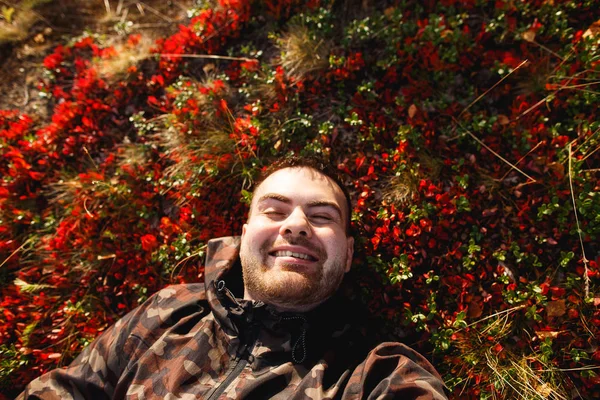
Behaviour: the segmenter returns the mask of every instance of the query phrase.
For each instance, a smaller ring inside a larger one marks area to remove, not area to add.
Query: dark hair
[[[345,197],[347,213],[346,220],[346,232],[347,236],[351,236],[351,218],[352,210],[350,194],[343,182],[337,168],[332,165],[323,159],[316,156],[305,156],[303,157],[292,154],[281,158],[269,165],[261,174],[259,178],[255,183],[253,194],[255,194],[258,188],[264,180],[277,171],[287,168],[309,168],[325,176],[335,183],[341,190]]]

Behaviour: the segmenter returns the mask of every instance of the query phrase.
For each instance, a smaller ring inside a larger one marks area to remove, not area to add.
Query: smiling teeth
[[[278,251],[274,253],[274,256],[279,257],[293,257],[307,260],[311,260],[310,256],[306,254],[293,252],[289,251]]]

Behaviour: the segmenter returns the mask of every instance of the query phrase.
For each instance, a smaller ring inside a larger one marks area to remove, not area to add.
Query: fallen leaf
[[[548,168],[560,179],[564,178],[565,174],[565,169],[563,163],[553,162],[548,164],[547,163]]]
[[[473,301],[469,303],[467,314],[469,318],[479,318],[482,314],[483,310],[480,304],[476,301]]]
[[[536,37],[535,31],[531,30],[527,30],[529,31],[524,32],[522,36],[525,41],[530,42],[534,42],[535,40],[535,35]]]
[[[384,15],[387,17],[391,17],[389,16],[393,15],[396,10],[396,7],[389,7],[384,10]]]
[[[547,303],[546,310],[548,317],[559,317],[563,316],[566,312],[566,309],[565,300],[558,300],[554,301],[550,301]]]
[[[442,38],[446,38],[448,36],[453,34],[453,31],[449,29],[447,29],[443,30],[440,34],[440,35]]]
[[[496,214],[498,207],[494,207],[492,208],[483,210],[482,214],[485,218],[486,217]]]
[[[535,331],[536,335],[539,339],[543,340],[547,338],[549,338],[553,339],[557,338],[560,332],[556,331]]]
[[[584,33],[582,38],[586,38],[590,36],[594,37],[599,35],[600,33],[600,20],[598,20],[590,25],[590,26]]]
[[[413,118],[415,115],[417,111],[417,107],[413,104],[412,103],[408,110],[408,114],[409,118]]]
[[[500,124],[501,125],[508,125],[510,122],[509,118],[506,115],[500,114],[498,116],[498,121]]]

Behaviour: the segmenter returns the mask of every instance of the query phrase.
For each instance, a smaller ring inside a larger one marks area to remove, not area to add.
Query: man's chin
[[[319,270],[322,266],[318,261],[312,261],[299,259],[291,257],[277,257],[269,256],[266,263],[267,266],[267,270],[275,271],[279,270],[284,271],[296,272],[302,274],[308,273],[310,274],[315,272]]]
[[[317,274],[311,271],[302,270],[293,265],[282,265],[266,273],[263,278],[266,283],[276,286],[285,287],[292,285],[311,286],[318,282]]]

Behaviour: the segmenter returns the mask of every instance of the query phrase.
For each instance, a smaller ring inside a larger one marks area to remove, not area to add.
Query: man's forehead
[[[288,191],[292,193],[303,193],[307,188],[295,185],[295,181],[299,179],[305,179],[314,182],[316,186],[328,189],[336,198],[344,199],[344,195],[342,191],[332,179],[319,171],[309,167],[288,167],[276,171],[263,180],[254,191],[254,202],[264,191]]]

